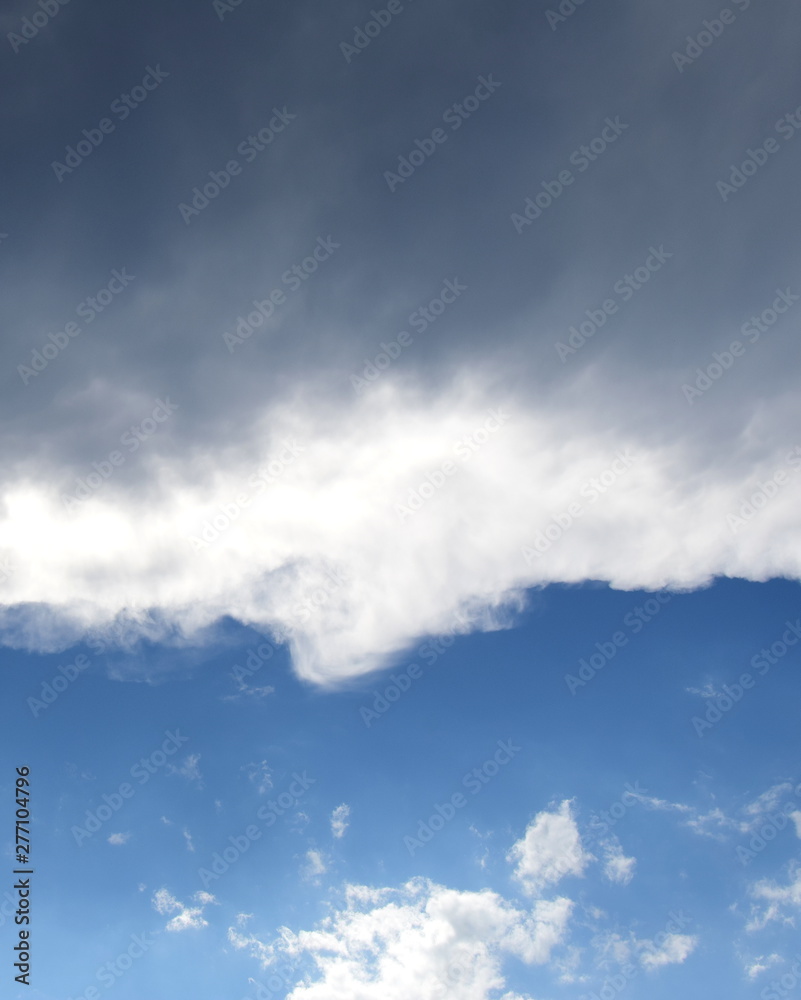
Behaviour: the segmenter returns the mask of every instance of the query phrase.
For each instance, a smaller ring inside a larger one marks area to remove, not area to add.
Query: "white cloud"
[[[692,807],[686,804],[678,803],[674,803],[667,800],[656,797],[644,795],[640,793],[633,792],[630,794],[648,808],[657,811],[675,811],[685,813],[691,813],[694,811]]]
[[[558,399],[488,389],[489,374],[461,375],[427,398],[388,375],[369,392],[336,409],[309,384],[305,394],[250,417],[234,446],[182,457],[175,448],[161,456],[157,439],[141,460],[136,487],[147,491],[147,503],[113,480],[68,514],[53,483],[70,477],[8,471],[0,505],[0,545],[19,568],[5,584],[4,603],[26,609],[2,611],[0,622],[6,644],[54,650],[94,630],[100,634],[130,607],[156,607],[155,622],[132,624],[158,639],[186,642],[226,614],[289,642],[296,667],[304,677],[328,684],[370,670],[423,634],[443,633],[460,609],[480,630],[502,626],[521,605],[524,587],[598,579],[622,589],[703,586],[716,575],[754,579],[801,576],[801,525],[795,485],[783,488],[736,534],[726,517],[781,467],[796,475],[786,462],[788,447],[745,449],[750,440],[785,441],[791,401],[778,399],[742,427],[742,444],[707,454],[705,436],[680,408],[679,377],[665,413],[674,421],[659,432],[630,417],[637,400],[615,390],[615,373],[576,370],[576,382],[563,384]],[[189,540],[247,487],[249,476],[285,451],[284,439],[301,443],[304,451],[208,545],[196,552]],[[585,512],[540,558],[522,556],[553,517],[577,501]],[[580,491],[629,448],[635,463],[593,502]],[[414,515],[401,519],[397,510],[419,490],[433,494]],[[459,441],[490,435],[468,458],[458,458]],[[492,434],[483,428],[493,407],[510,415]],[[452,475],[435,475],[447,460],[455,463]]]
[[[722,692],[718,691],[711,682],[707,682],[702,689],[691,687],[685,688],[687,692],[706,699],[715,697],[719,697]]]
[[[768,956],[759,956],[752,960],[746,962],[745,968],[746,974],[750,980],[754,980],[763,972],[782,961],[781,957],[778,954],[774,953]]]
[[[268,968],[281,956],[297,959],[311,959],[315,970],[287,994],[287,1000],[324,1000],[334,995],[340,1000],[407,1000],[411,996],[445,1000],[491,1000],[507,986],[502,964],[510,955],[529,965],[544,965],[566,937],[572,902],[563,898],[536,901],[530,913],[519,909],[490,890],[469,893],[450,889],[416,878],[399,889],[347,886],[344,905],[312,930],[294,933],[284,927],[279,940],[269,945],[230,929],[229,940],[237,948],[246,948]],[[519,995],[509,992],[504,995],[508,999]]]
[[[655,797],[637,794],[636,797],[646,808],[657,811],[677,812],[685,816],[682,825],[688,828],[698,835],[708,837],[720,841],[725,840],[725,835],[720,831],[729,830],[742,833],[747,831],[751,828],[752,822],[735,820],[724,813],[722,809],[718,807],[713,808],[706,813],[701,813],[696,807],[682,803],[677,803]]]
[[[331,816],[331,827],[333,835],[336,839],[341,839],[344,835],[349,825],[350,806],[344,803],[335,808]]]
[[[273,945],[268,945],[258,940],[255,935],[246,936],[234,927],[229,927],[227,937],[230,944],[238,950],[247,949],[252,957],[258,960],[265,969],[275,960],[276,950]],[[246,922],[240,919],[242,915],[237,915],[237,924],[241,927]]]
[[[773,786],[764,792],[744,808],[744,812],[750,816],[761,817],[764,813],[768,813],[776,810],[781,805],[782,799],[793,791],[793,785],[789,782],[782,782]]]
[[[684,825],[700,835],[721,841],[726,839],[721,830],[732,830],[742,833],[747,831],[750,827],[749,823],[736,820],[726,815],[718,806],[703,814],[699,813],[685,821]]]
[[[127,833],[112,833],[107,839],[108,843],[116,846],[123,845],[129,841],[131,837],[131,833],[125,832]]]
[[[310,818],[308,814],[302,811],[299,811],[292,817],[290,830],[295,833],[302,834],[305,828],[310,822]]]
[[[666,935],[662,943],[658,945],[650,941],[639,941],[637,946],[643,950],[640,958],[641,964],[647,969],[655,969],[672,964],[682,964],[695,948],[699,939],[695,936],[676,933]]]
[[[275,692],[275,688],[269,685],[261,686],[253,686],[241,681],[238,684],[238,693],[233,695],[228,695],[222,696],[222,700],[236,702],[248,697],[255,699],[261,699],[267,697]]]
[[[183,835],[185,839],[187,850],[194,853],[195,849],[191,833],[185,828],[183,831]]]
[[[583,849],[579,832],[573,816],[570,801],[565,799],[556,811],[538,813],[528,826],[524,837],[513,845],[507,857],[508,862],[516,864],[515,877],[520,880],[528,893],[536,896],[547,886],[556,883],[568,875],[581,876],[593,856]]]
[[[319,876],[327,872],[327,864],[325,859],[321,852],[311,848],[306,854],[306,863],[301,874],[305,880],[313,882],[315,884],[319,884]]]
[[[200,754],[197,753],[188,755],[180,766],[169,765],[169,773],[179,775],[191,782],[195,783],[199,788],[203,788],[202,777],[199,767]]]
[[[752,915],[746,929],[750,931],[762,930],[769,922],[780,920],[791,923],[793,919],[792,912],[789,917],[786,912],[801,908],[801,861],[792,861],[789,867],[789,881],[784,886],[765,878],[751,885],[749,891],[752,898],[765,904],[761,906],[756,902],[752,907]]]
[[[613,838],[602,843],[602,847],[604,854],[604,873],[607,879],[615,883],[627,885],[633,877],[637,862],[635,858],[625,856],[617,838]]]
[[[188,906],[178,901],[165,887],[156,891],[152,899],[152,903],[157,912],[163,915],[173,913],[177,914],[167,922],[166,930],[173,932],[178,932],[190,929],[197,929],[207,926],[208,922],[203,917],[203,910],[209,903],[216,903],[215,897],[207,892],[201,891],[194,894],[192,900],[200,905],[193,907]]]

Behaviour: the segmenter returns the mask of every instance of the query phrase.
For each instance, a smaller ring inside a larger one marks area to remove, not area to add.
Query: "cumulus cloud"
[[[646,969],[655,969],[672,964],[682,964],[695,948],[698,942],[697,936],[673,933],[666,936],[664,940],[658,945],[649,941],[639,942],[639,946],[642,948],[641,963]]]
[[[614,838],[602,842],[603,856],[603,869],[605,877],[612,882],[627,885],[633,877],[637,862],[636,858],[625,856],[618,840]]]
[[[107,843],[117,846],[123,845],[129,841],[131,837],[131,833],[125,832],[127,833],[112,833],[107,839]]]
[[[350,806],[344,803],[335,808],[331,816],[331,827],[333,835],[336,839],[341,839],[344,835],[349,826]]]
[[[191,929],[197,929],[207,926],[208,922],[203,917],[203,911],[206,905],[216,902],[215,896],[201,890],[192,896],[192,901],[200,905],[192,907],[179,902],[165,887],[156,891],[152,899],[152,904],[155,910],[162,915],[175,914],[166,925],[166,930],[173,932],[179,932]]]
[[[282,958],[312,960],[314,971],[288,993],[288,1000],[319,1000],[334,995],[343,1000],[406,1000],[410,996],[456,1000],[490,1000],[506,988],[504,961],[511,956],[529,965],[544,965],[566,937],[572,905],[568,899],[538,900],[530,911],[521,910],[491,890],[472,892],[449,889],[424,879],[414,879],[398,889],[346,886],[344,904],[312,930],[295,933],[284,927],[278,940],[269,945],[230,928],[229,939],[235,947],[247,949],[268,968]]]
[[[601,935],[594,941],[599,957],[599,965],[603,968],[609,968],[611,962],[621,966],[634,963],[649,971],[653,971],[668,965],[683,963],[695,949],[699,940],[697,936],[682,933],[672,928],[684,926],[689,920],[679,914],[678,921],[672,917],[665,929],[661,931],[652,939],[640,939],[631,931],[626,937],[617,932],[609,932]]]
[[[514,874],[529,894],[537,896],[546,886],[555,884],[568,875],[581,876],[593,856],[584,850],[579,831],[572,812],[571,800],[564,800],[556,811],[542,811],[530,822],[522,839],[513,845],[507,857],[508,861],[516,865]]]

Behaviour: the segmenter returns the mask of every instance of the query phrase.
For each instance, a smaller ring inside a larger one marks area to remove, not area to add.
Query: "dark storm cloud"
[[[491,406],[508,403],[520,416],[504,459],[488,459],[456,510],[487,508],[504,521],[494,491],[506,484],[556,510],[573,495],[551,465],[569,461],[578,485],[591,471],[583,454],[636,442],[655,464],[647,485],[655,531],[704,500],[713,527],[723,519],[754,473],[794,447],[793,367],[801,285],[792,206],[801,147],[801,78],[795,62],[801,18],[797,11],[737,0],[726,14],[683,1],[667,9],[623,3],[560,5],[396,4],[376,20],[367,5],[185,3],[92,9],[73,0],[44,21],[36,4],[20,4],[4,15],[3,91],[15,96],[3,109],[4,203],[0,251],[8,292],[4,297],[3,440],[7,497],[37,495],[54,503],[97,465],[115,468],[98,495],[125,517],[173,518],[205,496],[224,499],[297,436],[310,464],[299,488],[318,492],[336,476],[355,507],[361,488],[381,510],[419,478],[410,455],[458,413],[470,432]],[[334,514],[328,539],[319,507],[299,535],[273,510],[267,548],[249,570],[229,568],[231,594],[214,609],[237,615],[236,580],[294,565],[337,560],[350,530]],[[534,532],[520,525],[520,539],[497,538],[492,571],[468,593],[498,596],[530,577],[506,555]],[[704,546],[697,573],[765,571],[730,537],[720,550]],[[616,560],[598,534],[587,565],[579,555],[554,572],[572,580]],[[460,543],[434,520],[425,550],[451,569]],[[671,579],[671,553],[661,552],[632,575],[642,582]],[[91,533],[63,558],[81,563],[92,561]],[[9,601],[44,600],[34,575]],[[157,529],[145,546],[151,567],[165,560]],[[397,467],[377,473],[374,458],[392,443]],[[425,625],[404,614],[394,633],[406,636]],[[737,339],[743,348],[728,366],[714,359]],[[39,27],[23,45],[14,39],[25,17]],[[356,645],[384,650],[371,624]],[[347,454],[335,469],[328,460],[336,437]],[[361,539],[366,564],[383,531]],[[190,596],[181,584],[165,600],[172,608]],[[685,579],[683,551],[673,563],[676,578]],[[535,441],[514,436],[539,427]]]

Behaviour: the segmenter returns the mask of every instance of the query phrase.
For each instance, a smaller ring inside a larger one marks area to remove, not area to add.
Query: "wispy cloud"
[[[203,917],[203,912],[206,906],[217,902],[214,896],[206,892],[201,891],[194,894],[191,899],[198,905],[193,907],[179,902],[165,887],[156,891],[152,899],[152,904],[155,910],[161,915],[175,914],[166,925],[166,930],[172,932],[179,932],[191,929],[199,929],[209,925]]]
[[[350,806],[344,803],[335,808],[331,816],[331,827],[333,835],[336,839],[341,839],[344,835],[349,826]]]
[[[169,773],[178,775],[195,784],[199,788],[203,788],[203,779],[199,767],[200,753],[189,754],[179,766],[169,765]]]

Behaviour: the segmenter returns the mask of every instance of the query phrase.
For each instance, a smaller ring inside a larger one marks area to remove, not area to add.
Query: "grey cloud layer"
[[[65,578],[76,581],[67,619],[96,626],[151,595],[189,628],[224,612],[292,637],[300,669],[321,679],[368,668],[469,601],[495,605],[532,582],[595,577],[624,586],[695,585],[716,574],[798,575],[798,562],[785,547],[797,535],[797,480],[792,475],[743,533],[731,532],[725,518],[777,471],[798,442],[793,340],[801,304],[768,316],[778,293],[801,294],[792,206],[801,142],[785,118],[801,106],[801,81],[795,62],[801,15],[739,0],[732,23],[679,72],[674,56],[702,31],[705,14],[687,1],[654,11],[631,4],[585,5],[551,31],[543,5],[515,10],[445,3],[424,8],[411,2],[349,63],[339,48],[371,17],[367,8],[269,10],[245,2],[220,21],[211,4],[90,12],[70,3],[16,54],[9,43],[1,79],[19,98],[4,110],[8,199],[1,222],[0,262],[12,293],[3,297],[3,492],[0,543],[21,568],[5,582],[7,603],[63,601]],[[214,546],[214,568],[203,575],[184,538],[294,434],[307,450],[290,511],[276,500]],[[594,529],[578,524],[535,569],[519,553],[573,499],[573,491],[624,446],[641,454],[636,471],[614,489]],[[506,406],[515,418],[400,528],[394,506],[447,458],[455,439],[481,425],[488,408]],[[118,449],[125,460],[71,516],[59,498]],[[291,607],[337,566],[352,577],[307,623]],[[725,201],[716,186],[772,136],[778,146]],[[231,351],[223,339],[277,289],[284,300]],[[403,330],[411,339],[361,394],[352,384]],[[68,175],[51,167],[82,140],[93,147]],[[425,312],[448,280],[466,289],[437,315]],[[157,399],[176,402],[175,414],[146,433]],[[328,258],[305,265],[321,240],[341,244]],[[416,167],[403,183],[386,182],[403,157]],[[517,230],[511,217],[525,212],[528,198],[541,214]],[[727,367],[714,358],[738,340],[744,349]],[[167,75],[140,100],[149,66]],[[99,572],[110,584],[101,602],[89,583]],[[660,267],[641,271],[655,251],[665,250]],[[117,293],[113,270],[135,276]],[[196,215],[179,212],[198,188]],[[103,549],[102,508],[114,540]],[[268,142],[257,135],[272,122],[281,126]],[[402,528],[407,540],[396,554],[390,540]],[[576,352],[560,358],[556,343],[571,343]],[[612,142],[607,121],[622,123]]]

